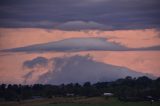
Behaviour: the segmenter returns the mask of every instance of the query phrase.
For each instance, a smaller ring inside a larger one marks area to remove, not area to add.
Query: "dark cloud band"
[[[39,28],[48,28],[66,30],[90,30],[88,29],[104,30],[137,29],[155,28],[159,28],[160,26],[160,1],[158,0],[17,0],[0,0],[0,27],[4,27],[17,28],[21,27],[26,28],[30,27]]]

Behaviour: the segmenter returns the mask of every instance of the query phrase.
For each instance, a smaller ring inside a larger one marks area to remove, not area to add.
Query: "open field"
[[[75,98],[70,98],[56,97],[58,98],[48,99],[31,100],[21,101],[20,103],[16,102],[0,102],[0,106],[160,106],[160,102],[155,102],[152,104],[149,102],[124,102],[120,101],[115,98],[106,99],[102,97],[97,97],[87,98],[83,97]]]

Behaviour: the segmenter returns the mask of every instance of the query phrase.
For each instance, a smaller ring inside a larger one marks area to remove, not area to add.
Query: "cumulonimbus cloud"
[[[106,41],[108,40],[105,38],[101,38],[93,37],[95,38],[89,37],[91,38],[74,38],[66,39],[58,41],[46,43],[33,45],[22,47],[9,49],[3,50],[0,51],[7,52],[47,52],[51,51],[62,52],[71,52],[88,51],[136,51],[153,50],[160,50],[160,46],[156,46],[143,48],[129,48],[122,45],[118,43]]]
[[[137,77],[139,76],[143,76],[145,75],[153,78],[153,76],[151,75],[135,71],[127,68],[104,63],[93,60],[91,56],[90,55],[82,56],[78,55],[75,55],[71,56],[65,56],[48,59],[44,59],[49,61],[42,61],[45,62],[47,63],[45,64],[52,63],[52,68],[49,69],[42,74],[39,74],[39,76],[34,76],[38,74],[35,73],[41,73],[38,71],[33,71],[32,68],[36,67],[36,63],[38,64],[41,62],[37,61],[35,62],[39,57],[36,58],[26,62],[29,62],[29,64],[33,64],[34,67],[31,68],[31,67],[24,63],[24,66],[28,67],[31,71],[28,72],[24,77],[26,83],[30,83],[32,77],[37,77],[37,81],[36,79],[34,83],[48,83],[52,84],[71,83],[78,83],[76,82],[82,83],[88,81],[92,82],[105,81],[111,81],[115,80],[119,78],[123,78],[127,76]],[[43,68],[43,63],[42,66]]]

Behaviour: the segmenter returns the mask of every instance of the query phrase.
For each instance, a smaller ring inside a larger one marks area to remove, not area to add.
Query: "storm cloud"
[[[111,81],[115,80],[119,78],[123,78],[127,76],[137,77],[140,76],[146,75],[150,77],[152,76],[150,75],[138,72],[132,70],[127,68],[104,63],[95,61],[93,59],[90,55],[82,56],[78,55],[74,55],[72,56],[65,56],[53,58],[49,59],[48,62],[52,62],[52,65],[53,67],[44,73],[38,76],[37,80],[33,83],[48,83],[52,84],[71,83],[77,83],[75,82],[83,83],[87,81],[93,82],[104,81]],[[40,73],[37,71],[32,71],[28,72],[24,78],[25,78],[26,83],[31,83],[27,81],[31,78],[29,77],[35,77],[34,74],[36,73]],[[31,64],[33,63],[31,60]],[[38,60],[37,63],[39,63]],[[30,68],[29,66],[28,68]]]
[[[86,30],[90,29],[105,30],[129,29],[138,29],[155,28],[159,28],[160,26],[160,1],[158,0],[18,0],[20,1],[14,0],[0,0],[0,27],[6,27],[17,28],[21,27],[26,28],[30,27],[43,28],[48,28],[66,30]]]
[[[106,41],[108,40],[105,38],[90,37],[86,38],[74,38],[66,39],[58,41],[46,43],[41,44],[37,44],[23,47],[9,49],[3,50],[0,51],[7,52],[47,52],[51,51],[60,52],[71,52],[88,51],[137,51],[154,50],[160,50],[160,46],[159,45],[157,46],[142,48],[129,48],[122,45],[118,43]]]

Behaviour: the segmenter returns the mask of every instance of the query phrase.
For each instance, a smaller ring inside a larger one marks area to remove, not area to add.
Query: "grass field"
[[[87,98],[83,97],[79,98],[67,98],[59,97],[61,98],[45,99],[33,100],[21,101],[21,103],[15,102],[0,102],[0,106],[160,106],[160,102],[154,102],[152,105],[149,101],[147,102],[124,102],[120,101],[115,98],[106,99],[103,97],[97,97]]]
[[[130,103],[115,103],[101,104],[52,104],[40,105],[43,106],[160,106],[160,103],[154,103],[152,104],[144,102],[138,103],[128,102]]]
[[[124,102],[119,102],[115,103],[111,103],[99,104],[85,104],[71,103],[57,104],[47,104],[49,103],[41,105],[33,104],[11,104],[5,105],[7,104],[0,105],[1,106],[160,106],[160,103],[155,103],[151,104],[148,102],[140,102],[136,103],[134,102],[130,102],[124,103],[126,102],[122,103]]]
[[[110,100],[108,103],[94,103],[96,104],[91,103],[85,104],[73,103],[59,104],[52,104],[38,105],[41,106],[160,106],[160,102],[155,102],[152,104],[149,102],[125,102],[119,101],[115,99]]]

